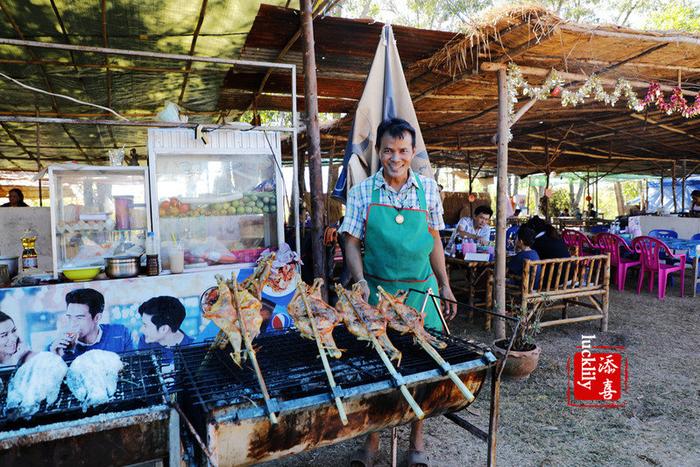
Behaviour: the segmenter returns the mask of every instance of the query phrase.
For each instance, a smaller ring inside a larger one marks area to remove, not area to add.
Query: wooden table
[[[478,306],[482,307],[489,311],[493,310],[493,294],[495,261],[466,261],[462,259],[446,256],[446,265],[448,278],[452,269],[462,270],[466,271],[464,285],[459,284],[451,285],[452,291],[461,290],[466,292],[468,297],[468,305],[472,308]],[[484,302],[475,303],[475,292],[479,284],[482,280],[486,280],[486,285],[485,298]],[[491,315],[486,313],[485,329],[490,331],[491,325]],[[473,318],[473,311],[471,308],[468,315],[470,319]]]

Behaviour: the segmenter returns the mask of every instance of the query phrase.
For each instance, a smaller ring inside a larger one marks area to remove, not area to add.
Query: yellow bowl
[[[93,279],[101,272],[102,268],[98,266],[99,267],[72,268],[68,269],[64,269],[62,272],[65,277],[70,280],[77,282],[88,281]]]

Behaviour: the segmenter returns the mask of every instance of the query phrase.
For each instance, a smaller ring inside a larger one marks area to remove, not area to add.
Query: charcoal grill
[[[111,401],[83,412],[80,403],[63,383],[57,402],[48,408],[44,402],[37,413],[28,419],[18,418],[0,409],[0,466],[22,465],[122,465],[160,458],[168,458],[168,445],[179,454],[179,438],[176,430],[174,440],[171,431],[178,429],[178,418],[164,402],[169,389],[162,377],[160,369],[160,356],[152,351],[128,352],[121,355],[124,367],[120,375],[116,393]],[[5,406],[9,381],[16,370],[12,368],[0,372],[4,388],[0,394],[0,408]]]
[[[347,412],[349,423],[345,426],[341,423],[315,343],[301,337],[296,330],[262,336],[256,339],[257,357],[279,421],[275,426],[271,424],[253,371],[249,368],[238,369],[229,356],[230,349],[216,350],[203,365],[209,345],[183,348],[175,352],[185,410],[202,437],[206,439],[213,462],[219,465],[246,465],[269,460],[349,439],[365,433],[414,421],[415,416],[397,389],[395,382],[371,345],[352,336],[342,325],[333,330],[336,343],[343,351],[343,358],[329,361]],[[434,416],[463,409],[469,404],[444,372],[413,340],[412,336],[390,332],[389,337],[403,355],[399,370],[410,392],[427,416]],[[473,341],[440,335],[448,345],[440,354],[474,395],[478,395],[489,369],[498,361],[486,346]]]

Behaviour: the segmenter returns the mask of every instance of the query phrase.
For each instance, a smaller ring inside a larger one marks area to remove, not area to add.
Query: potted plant
[[[537,366],[541,350],[535,342],[535,337],[540,331],[540,318],[545,307],[540,305],[534,309],[524,309],[516,304],[510,307],[515,311],[514,316],[520,319],[517,329],[515,324],[509,321],[510,335],[514,335],[513,343],[503,370],[503,374],[517,380],[526,380]],[[506,354],[509,339],[501,339],[493,343],[496,352],[502,356]]]

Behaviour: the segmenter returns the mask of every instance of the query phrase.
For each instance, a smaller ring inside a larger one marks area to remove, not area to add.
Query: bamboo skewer
[[[325,349],[321,341],[319,333],[307,298],[305,289],[306,285],[301,279],[301,277],[298,277],[297,288],[301,297],[314,334],[315,339],[324,368],[332,391],[335,396],[334,399],[343,425],[347,425],[348,421],[345,409],[342,401],[339,395],[336,396],[337,386],[328,361]]]
[[[420,345],[440,366],[443,370],[469,402],[472,402],[475,398],[473,394],[458,376],[452,369],[450,364],[442,358],[442,356],[421,336],[414,333],[416,339]],[[420,311],[421,315],[423,313],[428,299],[432,294],[432,290],[428,289]],[[389,299],[388,294],[381,286],[378,286],[379,293],[384,294],[387,299]],[[404,322],[409,323],[398,311],[397,313]]]
[[[237,289],[238,285],[235,275],[233,278],[233,288],[232,292],[234,305],[237,313],[244,343],[248,352],[256,374],[257,379],[265,401],[270,421],[273,425],[277,424],[278,420],[276,415],[272,409],[272,405],[270,396],[257,360],[256,354],[250,341],[250,336],[241,313],[241,310],[237,295]]]
[[[408,390],[404,382],[402,374],[398,373],[375,336],[371,332],[365,320],[347,295],[347,293],[341,285],[336,285],[336,291],[345,298],[369,336],[374,347],[383,362],[399,387],[400,391],[418,418],[422,420],[425,416],[423,411]]]

